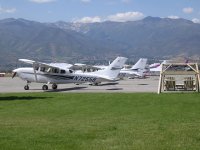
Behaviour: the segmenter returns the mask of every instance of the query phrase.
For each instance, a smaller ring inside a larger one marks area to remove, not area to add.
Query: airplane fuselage
[[[80,73],[70,73],[66,71],[66,73],[53,73],[37,71],[34,74],[34,69],[32,68],[19,68],[15,70],[15,71],[21,79],[30,82],[47,83],[65,84],[68,83],[82,83],[87,82],[96,83],[100,82],[100,79],[96,76],[88,74]]]

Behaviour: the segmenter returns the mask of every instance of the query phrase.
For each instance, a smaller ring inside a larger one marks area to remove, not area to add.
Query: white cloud
[[[179,19],[180,17],[179,16],[171,15],[172,16],[168,16],[167,18],[174,19]]]
[[[84,17],[80,19],[73,19],[73,22],[84,23],[93,23],[97,22],[110,21],[119,22],[134,21],[139,20],[143,18],[144,18],[144,14],[140,12],[127,12],[123,13],[118,13],[114,15],[110,15],[106,17],[102,18],[104,17],[94,16],[96,17]]]
[[[12,13],[16,12],[16,9],[14,8],[4,8],[0,7],[0,14],[5,13]]]
[[[101,18],[98,16],[94,16],[96,17],[84,17],[81,19],[76,20],[73,22],[84,23],[89,23],[102,22]]]
[[[182,11],[187,14],[189,14],[193,13],[194,9],[191,7],[186,7],[188,8],[183,8],[183,10]]]
[[[81,2],[86,3],[90,3],[92,1],[90,0],[81,0]]]
[[[47,3],[57,1],[55,0],[29,0],[29,1],[37,3]]]
[[[200,19],[195,18],[191,20],[195,23],[199,23],[200,25]]]
[[[118,22],[134,21],[137,20],[142,19],[144,16],[144,14],[140,12],[127,12],[123,13],[116,13],[118,14],[108,16],[106,20]]]

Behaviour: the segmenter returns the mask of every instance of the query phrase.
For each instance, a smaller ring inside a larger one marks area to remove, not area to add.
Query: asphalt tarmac
[[[155,93],[156,93],[158,88],[159,77],[157,76],[151,76],[151,77],[144,79],[126,79],[115,82],[109,83],[102,83],[101,85],[97,86],[90,85],[87,83],[82,84],[78,85],[74,84],[59,84],[57,90],[52,90],[51,85],[49,85],[49,90],[45,91],[46,92],[57,92],[82,93],[86,92],[103,93],[116,93],[114,92],[123,93],[146,92]],[[39,83],[32,83],[29,85],[30,89],[26,91],[24,89],[25,84],[26,86],[26,82],[17,77],[13,79],[10,77],[0,77],[0,93],[15,93],[26,92],[24,93],[31,92],[43,92],[42,87],[43,84]]]

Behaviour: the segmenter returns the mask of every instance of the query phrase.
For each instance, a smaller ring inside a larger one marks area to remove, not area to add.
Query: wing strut
[[[38,81],[37,77],[36,68],[36,63],[34,61],[33,66],[33,67],[35,78],[36,83]]]

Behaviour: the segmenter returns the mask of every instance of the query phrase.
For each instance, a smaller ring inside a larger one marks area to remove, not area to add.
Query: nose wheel
[[[25,85],[24,88],[24,90],[29,90],[29,86],[27,85]]]
[[[29,90],[29,84],[32,82],[28,81],[27,80],[27,85],[24,86],[24,90]]]
[[[48,90],[48,86],[47,85],[43,85],[42,88],[44,91],[47,90]]]

